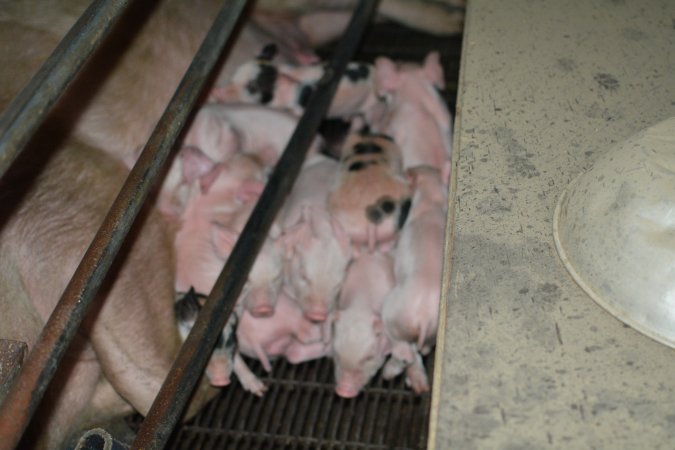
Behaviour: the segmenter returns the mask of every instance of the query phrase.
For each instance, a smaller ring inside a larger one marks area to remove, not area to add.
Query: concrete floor
[[[558,198],[569,182],[586,169],[613,144],[675,113],[675,0],[508,0],[470,0],[466,20],[455,133],[455,191],[449,214],[455,225],[449,229],[447,248],[452,264],[446,264],[445,291],[438,342],[429,449],[613,448],[618,449],[675,448],[675,351],[642,335],[618,321],[592,301],[571,278],[558,258],[552,235],[552,217]]]

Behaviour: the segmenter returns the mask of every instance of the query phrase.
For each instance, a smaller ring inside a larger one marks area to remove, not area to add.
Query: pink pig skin
[[[116,260],[44,398],[20,448],[58,448],[70,433],[128,413],[135,409],[143,414],[147,413],[179,349],[180,339],[172,309],[174,276],[171,234],[158,213],[147,207],[141,214]],[[72,141],[65,141],[50,157],[51,136],[40,136],[0,181],[0,283],[3,287],[0,297],[0,337],[24,341],[32,348],[44,324],[77,267],[126,177],[126,168],[104,153]],[[201,383],[194,407],[203,404],[206,384]]]
[[[212,159],[218,162],[225,160],[233,153],[228,146],[237,143],[236,149],[244,153],[257,156],[266,168],[272,167],[277,161],[280,155],[285,148],[299,120],[290,113],[257,105],[211,103],[202,107],[195,118],[187,135],[185,144],[199,148]],[[318,141],[316,139],[310,152],[318,152]]]
[[[244,389],[258,396],[262,396],[267,389],[263,382],[252,372],[236,349],[236,344],[233,339],[237,324],[237,311],[235,310],[226,324],[209,360],[205,371],[211,385],[221,387],[230,384],[232,371],[234,371]],[[203,302],[206,300],[206,295],[191,292],[186,294],[181,293],[177,295],[177,301],[175,306],[181,338],[185,340],[194,325]]]
[[[339,302],[338,316],[334,324],[333,347],[333,357],[335,364],[336,392],[339,396],[348,398],[356,396],[383,364],[387,355],[391,350],[391,345],[384,331],[380,313],[385,296],[394,286],[395,282],[393,268],[393,262],[389,256],[378,252],[363,254],[353,260],[349,267],[343,284]]]
[[[270,357],[286,356],[293,364],[325,356],[330,352],[330,345],[323,341],[321,325],[312,322],[305,318],[301,309],[285,295],[280,295],[273,315],[269,317],[255,318],[246,311],[242,314],[237,329],[237,338],[240,352],[245,355],[259,359],[266,371],[271,371]]]
[[[447,195],[440,172],[433,168],[422,166],[408,170],[414,188],[411,208],[408,219],[401,232],[394,254],[396,282],[395,288],[386,296],[382,310],[382,317],[386,333],[392,341],[392,354],[401,363],[401,368],[414,365],[408,374],[413,376],[413,388],[419,393],[429,388],[425,373],[421,382],[417,352],[428,354],[434,344],[437,330],[441,279],[443,260],[443,243],[447,205]],[[386,373],[395,374],[395,361],[387,364]]]
[[[308,318],[317,321],[326,321],[334,309],[341,283],[348,263],[351,257],[351,249],[348,236],[337,222],[326,211],[327,194],[335,179],[339,163],[321,155],[315,155],[307,160],[283,209],[280,213],[279,222],[283,231],[278,241],[286,248],[285,278],[285,292],[297,302]]]
[[[295,128],[298,119],[289,113],[257,105],[209,104],[199,109],[193,120],[189,125],[181,150],[173,160],[160,188],[159,207],[168,217],[175,218],[183,213],[191,188],[191,182],[207,174],[215,165],[226,162],[236,154],[243,153],[256,158],[268,173],[277,161]],[[321,142],[320,138],[315,138],[309,154],[318,153]],[[125,161],[130,168],[138,155],[134,154]],[[193,154],[198,153],[198,157]]]
[[[214,166],[215,178],[202,187],[206,192],[197,192],[188,200],[175,241],[177,265],[176,288],[178,292],[186,292],[193,286],[198,293],[209,293],[225,262],[213,246],[214,223],[228,224],[236,219],[244,204],[237,196],[240,187],[246,182],[261,180],[262,168],[255,160],[245,155],[239,155],[229,162]]]
[[[262,189],[263,169],[256,159],[244,154],[237,154],[226,163],[215,165],[200,178],[201,189],[189,199],[175,242],[177,257],[177,290],[185,292],[192,286],[200,293],[209,293],[247,220]],[[281,249],[275,242],[277,231],[273,228],[252,268],[240,301],[252,314],[262,316],[272,314],[278,293],[281,289],[283,264]]]
[[[380,121],[372,124],[372,129],[391,135],[402,149],[404,169],[420,165],[428,165],[445,172],[452,156],[451,119],[450,114],[436,89],[444,86],[443,72],[437,52],[432,52],[426,57],[422,66],[414,64],[397,65],[387,58],[381,57],[376,60],[375,79],[378,93],[390,99],[387,111]]]
[[[395,238],[398,228],[400,205],[410,197],[410,187],[400,168],[400,151],[395,143],[387,139],[374,135],[353,135],[348,137],[343,151],[345,155],[342,160],[338,180],[328,197],[328,209],[348,234],[353,244],[364,245],[371,251],[379,244],[390,242]],[[360,145],[375,145],[380,151],[376,153],[359,154],[354,152],[353,147]],[[376,221],[371,214],[373,209],[383,211],[380,205],[385,201],[391,204],[386,215],[380,211]]]

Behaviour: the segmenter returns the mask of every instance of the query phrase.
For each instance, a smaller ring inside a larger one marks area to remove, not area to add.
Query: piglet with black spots
[[[402,219],[401,212],[411,193],[409,184],[402,172],[400,149],[387,135],[356,134],[349,136],[342,152],[341,166],[337,183],[330,193],[328,199],[328,210],[334,216],[350,237],[352,243],[358,246],[366,246],[370,252],[381,244],[390,244],[396,236]]]
[[[243,64],[236,70],[229,82],[212,90],[211,99],[219,102],[232,103],[240,102],[247,103],[255,103],[291,111],[299,116],[308,104],[309,99],[327,72],[323,64],[295,65],[275,62],[274,57],[276,53],[273,46],[267,46],[261,52],[259,57]],[[336,93],[326,115],[329,118],[348,118],[361,113],[375,111],[379,114],[383,106],[377,96],[374,83],[374,69],[372,65],[360,62],[349,62],[343,77],[338,85]]]
[[[238,321],[236,311],[231,314],[216,343],[206,368],[206,375],[211,385],[221,387],[230,384],[233,369],[244,389],[261,397],[267,388],[248,367],[237,350],[235,332]],[[192,288],[187,293],[178,293],[174,307],[181,337],[184,341],[190,332],[206,299],[205,295],[198,293]]]

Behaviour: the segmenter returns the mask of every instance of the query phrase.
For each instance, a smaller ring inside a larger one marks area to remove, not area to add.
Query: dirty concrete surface
[[[552,218],[558,198],[569,183],[615,143],[675,114],[675,2],[668,0],[625,1],[621,0],[513,0],[506,2],[471,0],[468,5],[455,128],[455,191],[449,215],[454,215],[454,228],[448,229],[448,260],[437,350],[429,449],[627,448],[672,448],[675,442],[675,351],[627,327],[593,302],[571,278],[557,255],[552,234]]]

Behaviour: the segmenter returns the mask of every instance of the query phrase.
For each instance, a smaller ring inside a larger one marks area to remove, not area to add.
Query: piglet
[[[270,171],[285,148],[297,124],[298,118],[287,112],[255,105],[235,104],[207,104],[198,110],[188,129],[180,150],[168,169],[160,189],[158,207],[170,218],[174,219],[183,214],[191,189],[192,182],[205,176],[218,164],[226,163],[237,154],[243,153],[257,160],[262,166],[266,174]],[[322,145],[321,138],[315,138],[310,149],[310,154],[318,153]],[[132,154],[124,161],[130,168],[137,158],[137,154]]]
[[[307,319],[300,308],[285,295],[280,295],[273,315],[268,317],[254,317],[245,310],[240,319],[236,333],[240,352],[245,355],[259,359],[266,372],[271,370],[270,358],[284,356],[292,363],[297,363],[325,356],[330,352],[330,343],[324,340],[322,333],[321,325]]]
[[[426,166],[419,166],[408,170],[414,190],[411,207],[408,220],[402,229],[394,252],[396,285],[385,298],[382,311],[385,332],[392,342],[392,360],[385,365],[384,376],[396,376],[403,368],[408,368],[408,380],[416,392],[423,392],[429,389],[427,377],[418,353],[428,354],[434,344],[437,330],[441,280],[443,260],[443,243],[447,204],[447,195],[441,174],[437,169]]]
[[[237,350],[235,335],[238,320],[236,310],[231,315],[216,343],[206,368],[206,374],[211,385],[219,387],[230,385],[232,371],[235,372],[244,389],[258,396],[262,396],[267,389],[263,382],[256,377],[246,364]],[[205,295],[197,293],[193,287],[186,293],[177,293],[177,299],[174,306],[180,334],[184,341],[191,330],[206,299]]]
[[[325,321],[334,309],[339,291],[352,251],[349,238],[342,227],[327,211],[327,195],[335,182],[339,163],[322,155],[314,155],[307,160],[279,216],[279,223],[283,232],[279,239],[285,250],[284,290],[301,308],[309,319],[317,321]]]
[[[262,167],[255,159],[243,154],[239,154],[229,162],[215,165],[199,179],[199,188],[187,202],[175,240],[177,266],[176,281],[176,290],[186,293],[192,286],[199,292],[209,293],[225,261],[214,246],[214,240],[217,229],[237,220],[248,197],[244,193],[249,185],[262,185]]]
[[[431,52],[426,57],[422,65],[409,63],[398,65],[386,57],[377,58],[375,64],[375,82],[377,94],[388,99],[388,107],[386,113],[378,120],[373,121],[371,125],[374,130],[391,135],[400,147],[402,151],[404,169],[420,165],[428,165],[448,173],[452,154],[451,139],[451,119],[450,114],[438,90],[444,87],[444,75],[437,52]]]
[[[233,104],[209,103],[202,107],[195,118],[187,135],[185,145],[195,146],[204,152],[212,159],[218,162],[228,159],[221,156],[233,153],[228,150],[230,145],[235,146],[238,151],[255,156],[260,160],[265,168],[271,168],[277,161],[294,131],[298,121],[297,117],[287,112],[252,104]],[[317,153],[320,144],[318,139],[313,142],[310,153]]]
[[[405,210],[405,205],[410,196],[410,187],[400,168],[400,151],[396,144],[389,137],[382,135],[355,134],[347,138],[338,181],[328,196],[328,210],[337,220],[349,236],[353,244],[364,245],[371,251],[379,244],[391,242],[395,237],[403,218],[400,213]]]
[[[221,270],[246,222],[262,189],[263,169],[256,159],[244,154],[237,154],[229,162],[216,165],[200,179],[201,190],[189,200],[175,242],[177,257],[177,289],[182,292],[194,286],[199,292],[209,292]],[[282,249],[277,245],[278,227],[273,227],[253,266],[240,300],[251,313],[257,316],[271,315],[274,308],[277,293],[281,290],[283,263]]]
[[[234,103],[238,102],[262,104],[274,108],[286,109],[297,115],[301,114],[326,71],[325,66],[320,64],[298,65],[279,63],[274,61],[275,52],[267,45],[258,58],[244,63],[237,69],[229,82],[212,90],[210,94],[212,100],[219,102]],[[337,91],[326,115],[329,118],[348,118],[361,113],[377,111],[379,113],[384,105],[377,96],[374,81],[374,66],[359,62],[350,62],[347,66],[345,74],[338,84]]]
[[[283,254],[281,246],[276,241],[279,234],[277,226],[273,226],[259,253],[249,274],[247,282],[242,291],[239,302],[253,317],[266,317],[273,314],[278,295],[282,288],[283,278]],[[254,203],[248,203],[240,210],[240,214],[229,224],[212,223],[212,229],[211,238],[215,253],[221,261],[221,267],[229,256],[253,208]]]
[[[334,323],[333,346],[333,357],[335,365],[336,392],[339,396],[348,398],[356,396],[383,364],[387,355],[391,350],[391,344],[385,333],[380,314],[385,296],[393,288],[395,283],[392,260],[389,256],[379,252],[362,254],[351,262],[340,294],[337,318]]]

